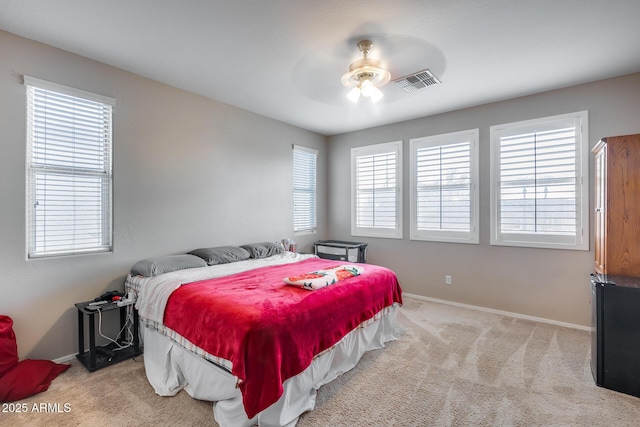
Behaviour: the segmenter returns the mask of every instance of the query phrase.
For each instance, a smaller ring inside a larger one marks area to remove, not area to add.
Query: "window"
[[[491,127],[491,244],[500,245],[582,250],[589,250],[588,204],[588,112],[573,113]]]
[[[401,171],[402,147],[402,141],[386,143],[356,148],[351,149],[352,173],[352,235],[359,236],[397,238],[402,238],[402,175]]]
[[[97,252],[112,251],[112,106],[115,100],[86,92],[25,76],[23,81],[27,87],[27,247],[29,258]]]
[[[410,140],[411,160],[411,224],[410,239],[419,240],[467,243],[479,243],[478,222],[479,217],[478,198],[478,140],[479,130],[470,130]]]
[[[293,179],[294,227],[294,233],[315,233],[317,228],[316,217],[316,168],[318,151],[314,149],[293,145]]]

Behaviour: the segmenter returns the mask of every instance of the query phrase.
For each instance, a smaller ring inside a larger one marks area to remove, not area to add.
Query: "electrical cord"
[[[130,304],[127,308],[127,313],[125,318],[125,322],[123,326],[118,333],[115,339],[113,339],[103,334],[102,329],[102,311],[99,307],[98,312],[98,332],[100,336],[115,344],[118,347],[113,349],[113,351],[119,351],[131,347],[133,344],[134,339],[134,335],[131,329],[133,322],[133,308]],[[126,330],[125,336],[121,341],[124,345],[118,342],[118,340],[122,334]]]

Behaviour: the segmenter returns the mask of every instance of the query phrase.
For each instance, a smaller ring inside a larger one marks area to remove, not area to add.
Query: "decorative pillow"
[[[0,402],[10,402],[20,400],[41,392],[47,390],[51,382],[62,372],[69,368],[69,364],[59,364],[46,360],[33,360],[29,359],[18,362],[16,337],[12,328],[13,320],[8,316],[0,314]]]
[[[197,249],[188,253],[203,259],[208,265],[213,265],[229,263],[245,260],[250,258],[250,254],[246,249],[236,246],[223,246],[219,247]]]
[[[138,262],[132,267],[131,272],[132,275],[141,275],[146,277],[150,277],[174,271],[192,268],[206,267],[207,263],[202,259],[193,255],[186,254],[184,255],[176,255],[164,256],[146,259]]]
[[[0,377],[2,377],[5,373],[9,371],[18,364],[18,357],[17,344],[15,334],[12,328],[13,320],[8,316],[4,315],[0,315]]]
[[[72,365],[66,364],[58,364],[48,360],[37,360],[27,359],[20,362],[13,368],[0,378],[0,402],[10,402],[24,399],[31,396],[47,390],[52,382],[59,374],[68,369]]]
[[[291,285],[300,287],[309,290],[317,290],[343,280],[360,275],[364,271],[363,267],[352,265],[343,265],[295,276],[291,276],[284,279],[284,283]]]
[[[284,252],[284,248],[281,244],[277,243],[269,242],[263,242],[259,243],[255,243],[240,246],[245,249],[250,253],[250,257],[256,259],[269,257]]]

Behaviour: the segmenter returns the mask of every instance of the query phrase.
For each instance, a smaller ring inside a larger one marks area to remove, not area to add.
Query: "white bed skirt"
[[[144,343],[144,364],[148,379],[157,394],[164,396],[173,396],[183,389],[193,398],[215,402],[213,411],[215,419],[221,427],[246,427],[258,425],[265,427],[295,426],[300,415],[314,409],[317,389],[355,366],[364,353],[370,350],[382,348],[386,342],[395,340],[394,331],[398,303],[376,316],[374,321],[352,331],[333,347],[315,358],[310,366],[303,372],[287,380],[284,384],[284,392],[278,401],[251,419],[248,419],[243,407],[241,392],[236,386],[237,378],[225,370],[184,348],[152,328],[142,327]]]

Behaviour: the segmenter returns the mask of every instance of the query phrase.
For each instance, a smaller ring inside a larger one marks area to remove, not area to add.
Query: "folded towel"
[[[352,265],[342,265],[331,268],[320,270],[309,273],[284,278],[284,282],[287,284],[309,290],[317,290],[343,280],[359,275],[363,272],[364,268],[360,266]]]

